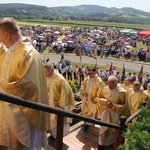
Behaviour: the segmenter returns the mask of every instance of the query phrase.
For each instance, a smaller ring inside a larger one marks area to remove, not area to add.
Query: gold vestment
[[[46,77],[42,60],[39,54],[33,47],[30,41],[31,40],[29,40],[25,38],[24,40],[17,43],[13,49],[8,51],[2,64],[0,78],[0,84],[2,91],[6,92],[6,93],[14,95],[24,99],[39,103],[46,104],[48,104],[48,95],[46,83]],[[48,113],[41,111],[24,107],[18,105],[19,110],[20,109],[29,122],[38,130],[43,131],[47,131],[49,128],[49,118]],[[9,104],[4,102],[5,108],[11,107],[12,106]],[[6,114],[6,108],[3,113],[5,113],[0,115],[4,115]],[[16,120],[12,122],[17,122],[17,120]],[[2,125],[5,122],[1,122]],[[7,125],[11,127],[11,124]],[[16,107],[17,105],[12,105]]]
[[[96,115],[94,116],[98,118],[100,117],[99,115],[99,111],[100,111],[98,106],[97,105],[95,100],[99,95],[99,94],[104,87],[105,86],[101,79],[101,78],[96,75],[94,78],[92,78],[86,77],[82,83],[81,85],[80,92],[82,99],[82,115],[88,117],[93,117],[91,116]],[[85,97],[84,95],[85,91],[88,95],[88,97]]]
[[[5,118],[5,116],[1,114],[4,114],[4,105],[3,101],[0,101],[0,122],[4,122],[2,123],[4,124],[0,123],[0,145],[6,146],[10,143],[7,142],[9,141],[8,138],[8,134],[9,128],[8,130],[7,124]],[[1,71],[1,67],[5,56],[7,52],[7,48],[1,43],[0,44],[0,73]],[[5,140],[6,139],[8,140]]]
[[[143,101],[147,101],[148,97],[148,96],[144,90],[142,89],[141,89],[137,92],[132,93],[132,94],[129,99],[129,103],[131,115],[137,111],[141,102]]]
[[[100,108],[101,106],[101,121],[109,123],[118,124],[119,124],[120,121],[119,118],[121,115],[124,115],[123,109],[125,106],[127,99],[126,95],[126,91],[122,88],[119,86],[117,86],[114,90],[110,90],[108,86],[102,90],[102,91],[100,95],[101,98],[97,98],[97,103],[98,101]],[[114,142],[115,130],[115,129],[110,128],[103,126],[100,127],[99,145],[109,145],[113,143]],[[108,104],[109,103],[113,104],[112,105],[112,108],[107,108]]]
[[[49,99],[49,104],[50,106],[66,110],[67,111],[72,112],[75,107],[74,95],[72,90],[70,86],[66,80],[59,72],[55,70],[51,78],[47,78],[47,86],[49,90],[48,89]],[[50,117],[50,129],[52,129],[56,127],[57,123],[57,115],[53,114],[51,114]],[[71,120],[73,119],[65,118],[65,123],[71,123]]]

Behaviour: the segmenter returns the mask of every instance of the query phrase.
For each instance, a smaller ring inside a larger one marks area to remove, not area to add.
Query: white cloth
[[[67,135],[69,133],[70,129],[70,124],[64,124],[63,129],[63,136]],[[50,132],[55,139],[56,139],[57,135],[57,128],[53,128]]]
[[[120,122],[119,116],[114,110],[110,109],[106,109],[102,112],[101,116],[101,120],[104,122],[115,124],[119,124]],[[110,145],[114,143],[115,135],[115,129],[111,129],[111,134],[104,137],[103,136],[99,136],[99,145],[103,145],[107,146],[105,145]],[[100,129],[100,135],[105,133],[109,128],[104,126],[101,126]]]
[[[25,146],[23,149],[24,150],[40,150],[43,148],[41,147],[46,147],[48,145],[47,140],[47,136],[46,132],[42,132],[36,129],[26,118],[23,113],[18,106],[13,104],[6,103],[4,104],[6,116],[6,120],[10,129],[14,136],[18,139],[21,144]]]

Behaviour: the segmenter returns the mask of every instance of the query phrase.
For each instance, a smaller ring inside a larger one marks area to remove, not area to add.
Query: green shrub
[[[69,85],[70,85],[71,88],[74,94],[75,92],[76,94],[77,90],[76,86],[73,81],[67,80]]]
[[[71,64],[71,61],[67,60],[65,60],[65,62],[67,66]]]
[[[141,110],[141,111],[138,117],[138,121],[137,122],[133,124],[129,124],[128,128],[126,133],[124,133],[124,137],[126,140],[124,141],[126,141],[124,145],[119,146],[118,150],[150,150],[150,110],[144,107]]]

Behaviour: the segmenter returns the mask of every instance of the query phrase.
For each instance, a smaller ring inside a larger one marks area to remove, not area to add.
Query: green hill
[[[13,17],[17,19],[37,19],[56,20],[73,20],[92,21],[115,22],[122,23],[128,23],[149,24],[150,22],[150,13],[132,8],[130,7],[125,7],[120,9],[113,7],[112,8],[104,7],[96,5],[86,5],[72,6],[54,7],[50,7],[35,5],[25,4],[13,3],[10,3],[6,4],[0,4],[0,17],[4,17],[8,16]]]

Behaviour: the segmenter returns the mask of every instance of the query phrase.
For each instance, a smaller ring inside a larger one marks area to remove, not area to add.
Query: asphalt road
[[[150,74],[150,61],[149,63],[145,62],[141,62],[137,61],[133,62],[124,60],[124,59],[109,58],[105,59],[107,58],[97,58],[97,66],[98,65],[103,66],[110,65],[112,61],[113,63],[113,65],[119,68],[123,68],[123,63],[126,69],[128,69],[138,71],[140,70],[142,65],[143,65],[143,71]],[[48,53],[41,53],[42,60],[43,59],[48,59],[49,57],[49,62],[52,63],[56,63],[61,60],[59,59],[61,58],[60,54]],[[80,62],[80,56],[76,56],[75,54],[65,54],[64,57],[65,59],[70,61],[73,62]],[[96,61],[93,57],[86,56],[82,56],[81,61],[82,59],[82,63],[91,64],[95,65]]]

